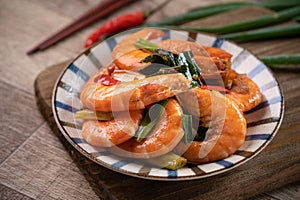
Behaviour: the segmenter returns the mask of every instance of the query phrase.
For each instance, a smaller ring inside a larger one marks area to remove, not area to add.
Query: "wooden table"
[[[30,0],[23,1],[15,0],[1,1],[0,13],[1,75],[0,83],[1,93],[1,113],[0,176],[0,199],[93,199],[104,198],[127,199],[132,196],[126,193],[126,184],[119,188],[115,177],[128,178],[112,172],[113,177],[107,177],[106,182],[101,184],[110,184],[111,188],[98,188],[79,167],[87,161],[74,159],[78,153],[64,145],[52,131],[50,127],[38,110],[35,99],[34,82],[39,73],[53,65],[72,59],[83,50],[83,43],[86,36],[104,21],[101,21],[83,30],[69,38],[43,52],[28,57],[25,52],[43,39],[73,20],[85,11],[97,4],[99,0],[48,1]],[[255,199],[296,199],[299,194],[299,178],[300,171],[299,167],[300,109],[299,99],[300,95],[300,76],[299,71],[282,69],[273,71],[281,86],[285,97],[285,116],[278,135],[274,139],[274,144],[264,150],[265,155],[280,147],[282,151],[287,151],[291,152],[289,159],[294,161],[294,166],[283,166],[281,171],[274,175],[276,181],[272,182],[272,176],[266,178],[266,182],[260,179],[252,180],[260,184],[257,188],[264,188],[250,194],[239,195],[238,198],[251,197],[256,194]],[[284,53],[300,53],[300,38],[276,40],[272,45],[266,41],[251,43],[244,43],[240,45],[258,55],[268,55]],[[190,1],[182,0],[174,0],[167,7],[150,18],[151,21],[181,13],[192,7],[221,2],[221,0]],[[157,0],[153,1],[141,1],[127,7],[114,14],[113,16],[133,10],[153,8],[162,1]],[[233,198],[231,188],[225,187],[219,191],[226,191],[223,198],[228,199]],[[203,25],[208,25],[221,23],[210,18],[198,22]],[[169,199],[179,197],[171,192],[164,196],[156,197]],[[114,188],[123,189],[121,197],[115,194]],[[196,193],[189,198],[197,198],[200,194]],[[129,185],[136,180],[129,178]],[[274,159],[273,164],[281,162]],[[294,147],[287,147],[290,142]],[[176,10],[176,12],[167,12],[170,10]],[[293,143],[291,138],[297,138]],[[167,186],[167,181],[161,186]],[[262,162],[260,170],[265,170],[262,166]]]

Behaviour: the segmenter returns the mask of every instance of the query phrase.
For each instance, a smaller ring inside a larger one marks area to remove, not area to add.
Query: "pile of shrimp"
[[[132,34],[116,45],[112,53],[113,63],[106,67],[101,68],[83,87],[79,98],[86,109],[101,112],[112,112],[115,117],[109,121],[85,120],[82,127],[82,136],[90,145],[105,147],[114,154],[125,157],[143,159],[159,157],[170,152],[176,153],[185,158],[191,163],[207,163],[223,159],[228,157],[238,150],[245,140],[246,132],[246,123],[244,112],[252,109],[262,101],[262,95],[258,86],[244,74],[239,74],[231,68],[231,54],[221,49],[203,46],[192,42],[175,40],[164,40],[155,43],[161,48],[166,49],[174,53],[190,50],[193,52],[195,61],[202,70],[201,78],[208,85],[204,87],[197,87],[191,88],[189,80],[181,73],[161,74],[147,77],[138,71],[150,65],[141,61],[153,52],[137,48],[134,44],[139,37],[150,41],[164,36],[164,32],[158,29],[146,28]],[[163,100],[167,101],[164,111],[150,134],[138,142],[135,135],[146,112],[151,106]],[[185,133],[182,123],[182,116],[185,112],[191,114],[197,125],[206,128],[206,137],[202,140],[193,140],[188,143],[182,141]],[[226,92],[215,91],[215,87],[209,87],[209,82],[215,79],[217,73],[225,88]]]

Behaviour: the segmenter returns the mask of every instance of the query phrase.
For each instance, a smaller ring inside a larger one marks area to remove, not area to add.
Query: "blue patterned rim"
[[[284,102],[281,90],[277,81],[267,67],[251,53],[231,42],[208,35],[200,33],[196,34],[169,30],[163,30],[167,33],[163,39],[173,39],[188,40],[192,37],[196,42],[203,45],[217,47],[225,50],[233,55],[232,62],[232,68],[241,73],[245,73],[249,77],[256,82],[263,94],[263,102],[255,108],[245,113],[247,124],[247,133],[245,143],[231,156],[225,159],[219,161],[206,164],[189,164],[184,168],[176,170],[172,170],[153,168],[131,160],[113,155],[107,152],[104,148],[94,147],[88,144],[81,135],[81,128],[74,119],[73,114],[82,107],[79,97],[80,89],[86,81],[103,66],[107,65],[112,61],[111,52],[115,45],[128,35],[128,32],[124,34],[113,37],[88,49],[82,53],[67,66],[58,79],[53,92],[52,105],[54,116],[57,124],[63,134],[70,143],[81,153],[93,161],[105,167],[118,172],[140,178],[156,180],[189,180],[202,178],[214,175],[228,171],[251,159],[267,146],[274,137],[280,126],[283,116]]]

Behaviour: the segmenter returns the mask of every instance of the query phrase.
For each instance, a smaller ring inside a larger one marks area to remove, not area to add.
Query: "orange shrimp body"
[[[80,98],[84,106],[92,110],[100,111],[105,112],[113,112],[129,110],[133,110],[144,109],[146,106],[165,99],[172,97],[178,93],[187,90],[189,87],[189,81],[182,74],[176,73],[178,74],[172,74],[160,75],[132,81],[122,83],[110,86],[105,85],[93,82],[88,82],[83,88],[80,95]]]
[[[173,52],[174,53],[178,53],[191,50],[193,52],[196,63],[200,66],[204,74],[205,73],[212,71],[216,71],[216,69],[223,70],[230,68],[231,64],[231,58],[233,56],[229,53],[221,49],[217,48],[204,46],[191,42],[187,41],[175,40],[164,40],[157,43],[158,46]]]
[[[116,45],[112,52],[112,56],[115,64],[121,69],[134,70],[136,71],[148,65],[148,63],[140,63],[141,60],[147,56],[151,54],[151,52],[141,50],[134,46],[134,43],[140,38],[142,38],[148,40],[159,38],[165,35],[165,33],[159,29],[145,28],[132,34],[124,39],[119,43]]]
[[[135,158],[150,158],[160,156],[169,152],[173,150],[183,137],[184,133],[181,122],[182,109],[177,101],[173,99],[169,99],[164,112],[161,117],[159,121],[151,132],[149,136],[148,136],[140,142],[138,142],[133,138],[117,146],[110,148],[110,151],[120,156]]]
[[[223,159],[231,155],[244,143],[246,134],[246,120],[242,113],[235,104],[223,95],[217,92],[214,92],[197,88],[191,91],[183,93],[179,96],[188,112],[195,116],[200,116],[200,121],[206,126],[210,126],[206,133],[207,137],[204,141],[193,141],[188,144],[181,142],[176,148],[176,152],[183,155],[189,162],[200,163],[205,163]],[[195,105],[194,99],[190,97],[194,95],[198,101]]]
[[[114,146],[124,142],[128,140],[133,137],[136,131],[143,116],[143,110],[136,110],[129,113],[121,112],[116,114],[116,118],[110,121],[104,121],[88,120],[83,123],[82,131],[82,135],[85,140],[90,144],[95,146],[108,147]]]
[[[226,73],[226,79],[231,80],[232,80],[232,84],[231,88],[226,96],[237,104],[241,111],[245,112],[246,111],[250,110],[260,104],[262,100],[262,95],[259,88],[255,82],[250,79],[250,78],[243,74],[238,74],[236,71],[232,70],[228,70]]]

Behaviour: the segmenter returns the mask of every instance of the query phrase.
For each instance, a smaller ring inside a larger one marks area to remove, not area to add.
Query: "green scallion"
[[[164,100],[160,102],[152,105],[142,120],[142,121],[135,135],[137,141],[140,142],[151,132],[160,119],[163,113],[168,102],[167,100]]]
[[[184,131],[184,135],[183,140],[185,143],[189,143],[193,141],[194,137],[193,132],[193,128],[192,115],[186,114],[184,114],[181,116],[183,129]]]
[[[82,110],[80,110],[76,112],[74,117],[78,119],[86,119],[95,120],[108,121],[113,119],[113,114],[110,112],[102,112],[94,111],[86,109]]]
[[[267,65],[299,65],[300,63],[300,54],[291,54],[289,55],[281,55],[263,56],[258,57]]]
[[[238,42],[253,41],[257,40],[270,39],[278,38],[291,37],[300,36],[300,24],[292,24],[294,25],[279,26],[267,28],[264,28],[256,30],[242,32],[227,34],[219,36],[224,39],[230,40]]]
[[[171,152],[169,153],[168,153],[159,157],[147,159],[144,161],[150,164],[155,166],[172,170],[175,170],[181,168],[185,166],[188,160],[178,155]]]

